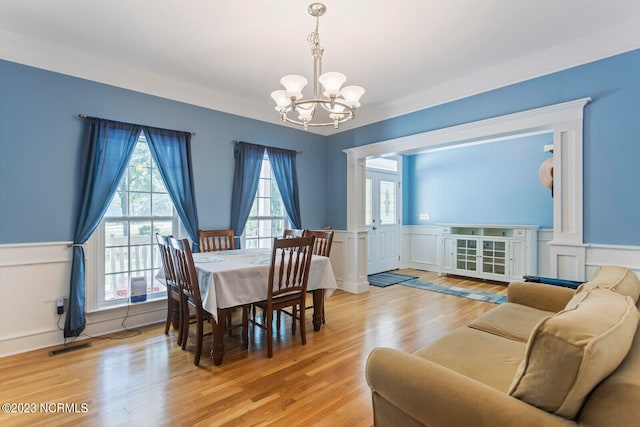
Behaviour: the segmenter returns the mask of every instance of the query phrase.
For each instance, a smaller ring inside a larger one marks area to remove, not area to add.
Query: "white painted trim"
[[[584,257],[577,256],[574,247],[583,244],[583,200],[582,196],[583,176],[582,166],[583,160],[583,127],[584,107],[592,98],[582,98],[576,100],[440,129],[356,147],[344,150],[347,155],[347,230],[362,230],[364,223],[364,214],[356,203],[363,199],[364,179],[357,165],[363,163],[366,157],[405,153],[418,153],[426,149],[463,144],[480,140],[499,138],[533,132],[552,131],[554,136],[554,237],[551,246],[551,272],[554,277],[567,278],[572,277],[562,277],[563,272],[571,268],[571,275],[580,278],[584,273]],[[578,263],[574,267],[570,267],[564,255],[570,257]]]

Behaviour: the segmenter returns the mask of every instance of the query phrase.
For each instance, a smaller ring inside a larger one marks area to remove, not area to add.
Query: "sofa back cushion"
[[[638,311],[631,298],[622,296],[605,289],[593,288],[580,294],[569,303],[568,308],[541,321],[533,331],[527,344],[525,358],[520,365],[509,390],[509,394],[532,405],[569,419],[575,418],[587,396],[595,386],[617,368],[629,351],[638,323]]]
[[[593,287],[608,289],[624,296],[630,296],[636,304],[640,297],[640,280],[636,274],[631,270],[625,267],[617,266],[602,266],[597,269],[592,278],[589,282],[585,283],[578,288],[577,293],[583,292]]]

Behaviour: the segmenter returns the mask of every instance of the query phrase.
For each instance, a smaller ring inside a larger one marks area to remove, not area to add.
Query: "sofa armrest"
[[[563,310],[568,302],[575,295],[575,290],[563,287],[545,284],[530,282],[511,282],[508,287],[507,296],[507,301],[513,303],[524,305],[546,311],[557,312]]]
[[[376,405],[376,399],[384,399],[389,404],[419,423],[429,426],[471,426],[480,427],[511,426],[535,427],[576,426],[574,422],[558,417],[528,404],[484,384],[423,358],[391,348],[376,348],[370,353],[366,366],[366,378],[374,396],[374,426],[381,427],[391,424],[383,420],[388,419]]]

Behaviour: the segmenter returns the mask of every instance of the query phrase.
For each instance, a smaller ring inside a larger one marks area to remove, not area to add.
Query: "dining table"
[[[203,308],[212,315],[212,335],[211,356],[215,365],[221,364],[224,356],[224,327],[226,310],[259,302],[268,299],[268,282],[272,250],[263,248],[251,248],[211,252],[192,253],[198,277]],[[313,255],[309,272],[307,291],[313,295],[313,326],[315,331],[319,331],[322,325],[324,300],[338,288],[329,258],[318,255]]]

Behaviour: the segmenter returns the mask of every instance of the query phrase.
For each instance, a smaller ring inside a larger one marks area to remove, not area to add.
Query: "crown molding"
[[[384,104],[364,106],[358,109],[357,120],[344,123],[337,131],[331,127],[311,129],[307,131],[327,136],[334,134],[499,88],[640,48],[640,33],[633,24],[598,33],[566,43],[456,79]],[[139,92],[274,124],[280,124],[279,117],[272,111],[266,99],[264,106],[258,106],[241,98],[226,93],[111,61],[87,53],[72,50],[59,46],[10,33],[0,31],[0,58],[14,62]]]

